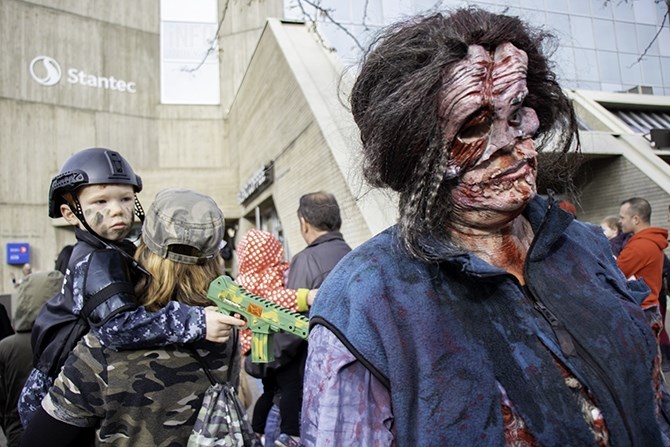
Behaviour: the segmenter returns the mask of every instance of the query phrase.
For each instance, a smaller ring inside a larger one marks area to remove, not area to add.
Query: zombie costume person
[[[557,83],[540,48],[546,36],[515,18],[475,9],[461,9],[449,14],[414,18],[387,28],[368,53],[351,93],[352,112],[361,133],[365,177],[374,185],[398,191],[400,222],[355,249],[327,276],[311,311],[311,327],[305,377],[301,441],[307,446],[334,445],[437,446],[663,445],[661,418],[652,378],[655,338],[636,302],[649,291],[642,283],[626,283],[599,227],[577,221],[553,200],[536,195],[537,155],[548,143],[560,154],[578,145],[575,114]]]

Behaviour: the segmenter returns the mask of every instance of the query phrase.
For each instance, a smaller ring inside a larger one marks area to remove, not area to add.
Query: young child
[[[600,224],[601,227],[610,244],[614,256],[617,257],[625,244],[632,235],[632,233],[624,233],[620,224],[618,216],[608,216],[603,219]]]
[[[72,252],[61,290],[41,310],[32,332],[33,369],[21,393],[18,406],[22,424],[26,426],[61,369],[67,357],[78,341],[90,328],[104,346],[114,349],[129,349],[192,342],[204,338],[210,341],[225,342],[228,331],[225,316],[217,312],[215,307],[193,307],[174,301],[154,313],[137,306],[133,285],[143,275],[149,275],[132,257],[135,246],[124,238],[131,232],[134,211],[142,221],[145,215],[135,194],[142,190],[141,178],[135,174],[131,166],[117,151],[101,148],[91,148],[76,153],[67,160],[59,173],[52,181],[49,193],[49,217],[54,218],[62,217],[75,227],[76,243]],[[203,254],[203,260],[218,253],[218,249]]]
[[[296,290],[286,288],[284,283],[289,264],[284,259],[283,245],[271,233],[256,229],[251,229],[245,235],[237,247],[238,263],[238,275],[234,281],[248,291],[293,311],[306,312],[314,299],[317,290],[300,289]],[[294,399],[277,399],[279,393],[287,394],[301,392],[295,389],[295,375],[277,373],[277,368],[283,365],[279,350],[275,343],[275,361],[267,364],[251,364],[248,354],[245,358],[247,372],[262,379],[263,391],[255,404],[252,419],[252,426],[257,435],[265,434],[265,446],[275,445],[275,441],[280,433],[273,433],[266,429],[274,402],[279,400],[279,414],[298,414],[300,410],[299,402]],[[246,355],[251,350],[251,333],[248,329],[241,332],[241,352]]]

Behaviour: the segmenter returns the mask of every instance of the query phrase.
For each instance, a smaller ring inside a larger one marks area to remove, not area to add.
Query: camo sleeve
[[[101,348],[91,336],[87,335],[80,342],[68,358],[66,363],[42,403],[42,407],[49,415],[58,420],[68,424],[80,427],[96,427],[105,416],[105,409],[103,405],[106,387],[108,386],[106,360]]]
[[[158,311],[150,312],[141,306],[136,309],[119,313],[101,326],[91,328],[103,346],[113,349],[134,349],[175,344],[186,344],[204,338],[206,334],[206,328],[204,308],[196,306],[190,306],[173,301]]]

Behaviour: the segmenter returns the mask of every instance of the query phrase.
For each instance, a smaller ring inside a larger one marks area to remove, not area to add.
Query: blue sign
[[[30,259],[30,247],[29,243],[6,243],[6,254],[7,264],[22,264],[29,263]]]

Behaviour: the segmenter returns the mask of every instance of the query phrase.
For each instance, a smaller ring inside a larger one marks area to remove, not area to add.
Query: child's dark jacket
[[[140,273],[128,251],[106,246],[87,232],[77,229],[75,233],[77,240],[70,259],[61,292],[48,301],[38,316],[32,334],[33,358],[34,368],[25,385],[19,400],[19,409],[22,422],[25,427],[70,353],[81,337],[91,329],[104,346],[114,349],[134,349],[178,343],[189,343],[204,337],[206,329],[205,324],[204,308],[189,306],[173,301],[159,311],[150,312],[136,302],[133,286],[134,281]]]

